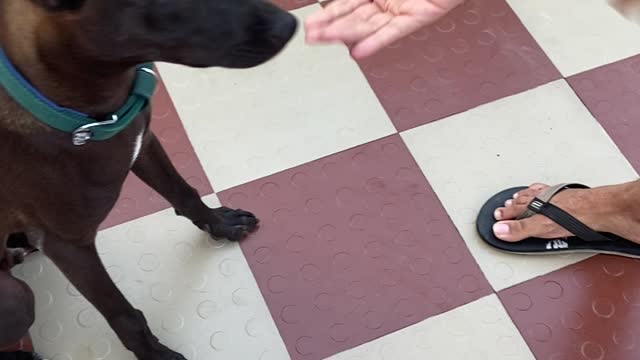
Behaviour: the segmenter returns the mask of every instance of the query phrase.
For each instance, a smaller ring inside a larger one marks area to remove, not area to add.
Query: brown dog
[[[27,286],[5,272],[19,256],[6,245],[8,237],[25,233],[30,245],[43,251],[67,277],[70,281],[102,314],[127,348],[140,359],[174,360],[185,358],[161,344],[151,332],[142,313],[132,307],[110,279],[101,262],[94,244],[97,229],[117,201],[124,179],[130,170],[168,200],[176,211],[215,238],[241,239],[256,229],[258,221],[250,212],[223,208],[210,209],[201,201],[197,192],[180,177],[149,127],[150,116],[148,106],[124,129],[106,140],[92,139],[82,145],[74,144],[71,134],[51,127],[18,103],[6,88],[0,88],[0,220],[0,348],[10,345],[24,334],[33,321],[33,295]],[[0,5],[0,46],[6,58],[29,85],[44,97],[48,106],[69,109],[86,114],[93,119],[108,119],[129,97],[138,64],[153,61],[171,62],[197,67],[219,66],[233,68],[253,67],[269,60],[283,49],[296,30],[296,19],[288,13],[262,0],[1,0]]]

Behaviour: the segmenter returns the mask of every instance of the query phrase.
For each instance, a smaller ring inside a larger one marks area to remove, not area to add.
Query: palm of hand
[[[336,0],[323,10],[309,17],[305,23],[307,34],[307,41],[311,43],[330,42],[344,42],[350,45],[353,56],[359,58],[369,56],[386,46],[430,23],[435,21],[460,4],[464,0]]]

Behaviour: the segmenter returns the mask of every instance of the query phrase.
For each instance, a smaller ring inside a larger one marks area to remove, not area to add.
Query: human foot
[[[612,233],[628,240],[640,243],[640,181],[625,184],[588,189],[567,189],[558,193],[551,199],[550,203],[562,209],[595,231]],[[528,188],[517,193],[501,207],[495,210],[494,217],[498,222],[493,225],[493,232],[498,239],[511,242],[515,242],[532,237],[550,239],[574,235],[542,214],[519,220],[517,218],[526,211],[529,204],[536,196],[549,187],[543,184],[533,184]]]

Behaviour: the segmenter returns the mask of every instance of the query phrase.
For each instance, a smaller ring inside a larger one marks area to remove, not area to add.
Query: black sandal
[[[516,242],[509,242],[498,239],[493,233],[493,226],[497,221],[493,215],[497,208],[503,207],[505,202],[513,197],[516,192],[526,189],[528,187],[517,187],[505,190],[491,197],[484,205],[479,213],[476,224],[479,235],[489,245],[502,251],[519,254],[552,254],[581,252],[586,253],[600,253],[630,257],[640,258],[640,245],[610,233],[597,232],[581,222],[571,215],[549,202],[555,195],[566,189],[586,189],[590,187],[580,184],[571,183],[555,185],[541,192],[528,206],[528,210],[517,219],[527,218],[537,214],[545,216],[575,235],[564,238],[551,239],[531,238]]]

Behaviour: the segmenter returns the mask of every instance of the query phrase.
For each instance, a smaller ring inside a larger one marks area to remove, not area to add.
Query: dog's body
[[[197,192],[182,179],[172,165],[149,127],[150,115],[148,110],[141,112],[129,126],[112,138],[102,141],[91,141],[81,146],[73,145],[70,134],[50,129],[15,101],[0,87],[0,348],[9,345],[24,334],[33,321],[33,295],[27,286],[6,272],[20,257],[20,253],[7,248],[6,241],[12,234],[25,233],[30,245],[43,251],[61,270],[73,284],[104,316],[126,347],[140,359],[185,359],[158,342],[151,333],[142,314],[131,306],[114,285],[101,264],[94,243],[98,227],[115,204],[126,176],[131,170],[170,202],[178,213],[215,237],[239,240],[256,229],[258,219],[243,210],[210,209],[201,201]],[[258,0],[4,0],[0,4],[0,46],[14,65],[34,87],[56,104],[89,114],[96,119],[103,119],[120,107],[128,96],[139,62],[164,61],[199,67],[218,66],[240,68],[255,66],[267,61],[282,49],[295,32],[296,22],[290,14]]]

